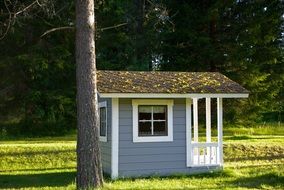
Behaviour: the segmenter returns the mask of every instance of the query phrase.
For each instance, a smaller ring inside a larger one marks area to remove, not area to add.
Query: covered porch
[[[186,98],[186,138],[187,160],[187,167],[217,166],[223,166],[223,99],[220,97],[215,98],[209,97],[197,97],[195,98]],[[199,124],[198,111],[198,101],[205,98],[205,121],[206,135],[201,142],[199,135],[200,128]],[[211,115],[212,107],[211,105],[213,101],[216,101],[216,105],[217,121],[216,125],[217,127],[217,138],[213,143],[212,132],[211,134],[212,124],[212,120]]]

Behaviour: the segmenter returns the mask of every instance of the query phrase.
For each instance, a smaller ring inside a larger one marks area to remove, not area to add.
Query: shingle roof
[[[151,72],[127,71],[104,71],[100,70],[102,71],[97,71],[98,77],[98,91],[101,93],[170,93],[182,94],[193,93],[248,93],[248,91],[240,85],[221,74],[216,72],[161,72],[155,71]]]

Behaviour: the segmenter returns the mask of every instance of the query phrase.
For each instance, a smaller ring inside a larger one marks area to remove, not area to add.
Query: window
[[[143,100],[142,99],[138,100],[132,100],[133,110],[133,142],[150,142],[173,141],[173,132],[172,120],[173,114],[172,110],[173,102],[172,100],[151,100],[147,99]]]
[[[166,117],[167,106],[164,105],[156,106],[145,105],[141,106],[142,105],[138,106],[138,115],[139,119],[138,128],[138,136],[167,136],[167,124],[166,120],[167,116]]]
[[[107,142],[107,105],[106,107],[107,103],[105,102],[100,102],[99,105],[99,115],[100,121],[99,136],[99,140],[105,142]]]

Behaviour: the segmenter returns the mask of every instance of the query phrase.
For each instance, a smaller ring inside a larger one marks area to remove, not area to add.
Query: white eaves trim
[[[217,94],[205,93],[207,94],[196,93],[186,94],[168,93],[101,93],[99,94],[101,98],[248,98],[249,94],[247,93],[235,93],[227,94],[223,93]]]

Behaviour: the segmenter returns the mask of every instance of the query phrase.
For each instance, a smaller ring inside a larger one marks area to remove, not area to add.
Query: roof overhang
[[[195,93],[185,94],[165,93],[99,93],[99,96],[102,98],[248,98],[249,94],[247,93],[215,93],[217,94],[211,93]]]

